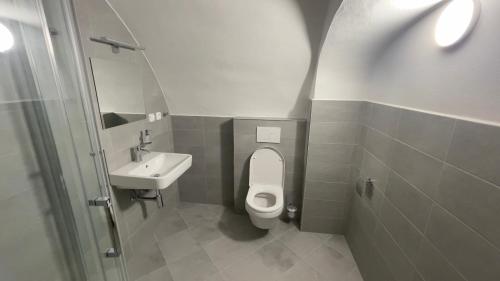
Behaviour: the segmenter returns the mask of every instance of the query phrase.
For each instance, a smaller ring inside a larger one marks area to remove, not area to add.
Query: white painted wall
[[[166,94],[168,105],[172,114],[185,115],[271,117],[304,117],[316,68],[316,62],[329,0],[214,0],[210,1],[188,0],[152,0],[148,1],[126,0],[108,0],[119,14],[140,43],[146,47],[146,54],[153,67]],[[331,0],[336,4],[338,0]]]
[[[436,46],[433,40],[434,27],[441,9],[425,14],[428,9],[401,9],[394,4],[412,1],[410,0],[345,0],[334,20],[326,39],[319,63],[314,99],[355,99],[372,101],[490,122],[500,123],[500,37],[497,30],[500,25],[500,0],[480,0],[482,4],[482,12],[477,26],[469,38],[453,51],[446,52]]]

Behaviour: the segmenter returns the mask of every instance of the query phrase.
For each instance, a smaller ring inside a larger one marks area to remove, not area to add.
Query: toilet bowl
[[[255,151],[250,159],[249,182],[249,189],[247,194],[245,206],[252,222],[257,227],[263,229],[269,229],[275,226],[284,208],[284,173],[285,169],[284,158],[278,151],[273,148],[260,148]]]

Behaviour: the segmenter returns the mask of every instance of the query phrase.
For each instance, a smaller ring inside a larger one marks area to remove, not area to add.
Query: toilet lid
[[[256,150],[251,157],[250,163],[249,180],[249,186],[257,185],[278,186],[283,187],[284,173],[285,166],[284,159],[279,152],[272,148],[262,148]]]

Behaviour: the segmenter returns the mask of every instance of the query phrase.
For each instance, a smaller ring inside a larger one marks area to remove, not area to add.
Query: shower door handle
[[[104,256],[108,258],[115,258],[120,256],[120,244],[118,235],[116,227],[116,223],[113,215],[113,211],[110,196],[102,196],[88,201],[89,206],[98,207],[104,207],[106,214],[106,219],[108,222],[109,229],[111,242],[112,243],[112,247],[105,249]]]

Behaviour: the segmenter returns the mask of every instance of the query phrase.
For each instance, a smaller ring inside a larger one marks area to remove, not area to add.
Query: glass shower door
[[[0,0],[0,109],[0,267],[1,279],[7,281],[44,280],[127,280],[122,256],[105,257],[105,252],[112,247],[119,252],[119,240],[113,224],[112,208],[88,206],[94,198],[109,196],[99,143],[95,129],[95,122],[89,112],[85,91],[85,82],[82,78],[71,20],[71,9],[67,1]],[[5,45],[5,38],[13,40],[12,46]]]

